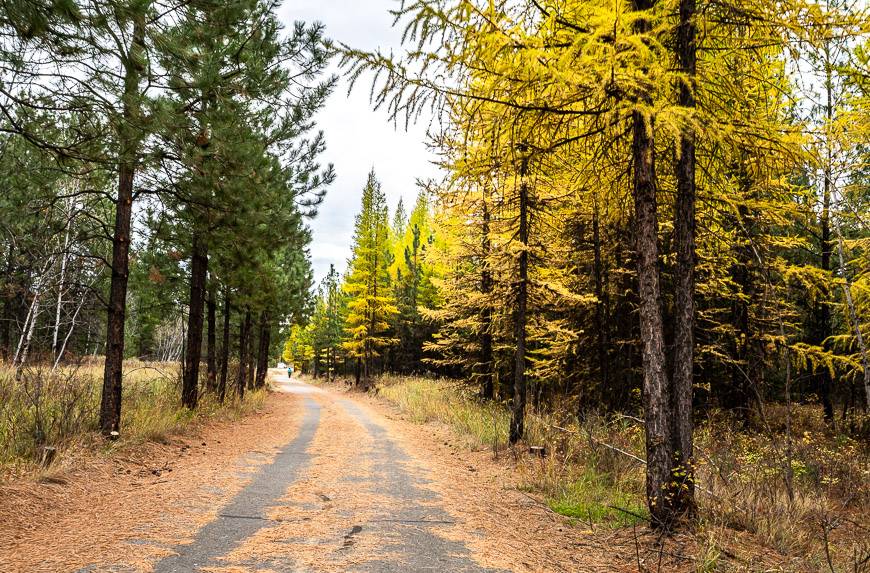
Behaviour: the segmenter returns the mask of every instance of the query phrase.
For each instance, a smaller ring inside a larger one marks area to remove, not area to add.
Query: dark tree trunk
[[[672,458],[670,423],[672,417],[668,377],[666,371],[664,334],[658,260],[658,228],[654,152],[653,121],[642,112],[636,110],[633,114],[633,161],[634,169],[633,186],[635,209],[636,251],[639,298],[640,338],[642,342],[644,381],[643,396],[645,419],[647,466],[646,491],[653,523],[660,526],[670,524],[671,518],[667,495],[671,476]]]
[[[831,159],[829,156],[824,173],[823,201],[821,217],[821,268],[826,273],[831,272],[831,257],[833,247],[831,233],[830,208],[831,204]],[[824,348],[828,346],[827,340],[832,335],[832,326],[830,304],[831,300],[828,285],[823,285],[821,289],[821,302],[817,305],[818,311],[818,344]],[[830,370],[823,366],[816,371],[817,392],[823,407],[824,417],[828,423],[833,423],[834,417],[834,411],[831,399],[831,390],[832,382]],[[833,106],[830,76],[830,68],[828,68],[828,80],[826,84],[827,101],[825,109],[828,122],[832,121],[833,111]]]
[[[751,306],[757,295],[753,270],[754,264],[753,239],[756,234],[755,217],[747,203],[758,199],[750,194],[752,190],[751,181],[742,163],[736,170],[741,182],[745,203],[738,205],[738,212],[734,222],[734,229],[738,238],[734,246],[735,263],[731,270],[731,279],[739,289],[732,305],[731,314],[736,336],[732,336],[732,356],[735,362],[731,367],[731,376],[730,383],[727,379],[719,380],[716,394],[722,408],[734,414],[740,421],[744,427],[748,426],[752,400],[759,385],[762,368],[761,344],[754,331],[751,313]]]
[[[182,387],[182,404],[189,409],[195,409],[198,402],[198,395],[200,364],[201,360],[205,294],[208,269],[208,258],[207,247],[204,241],[195,233],[193,238],[189,303],[189,310],[187,332],[187,342],[185,356],[185,368]]]
[[[257,388],[263,388],[265,384],[268,367],[269,357],[269,352],[271,341],[271,319],[268,311],[262,311],[260,321],[260,328],[259,345],[257,363],[257,375],[256,384]]]
[[[675,512],[694,516],[693,430],[694,334],[695,315],[694,294],[695,287],[696,175],[696,137],[693,127],[683,126],[680,137],[680,152],[677,162],[677,192],[674,217],[674,238],[676,253],[676,266],[674,308],[674,347],[672,391],[673,421],[671,432],[672,447],[674,451],[674,480],[681,485],[675,488],[673,503]],[[695,22],[696,0],[679,0],[680,23],[677,36],[677,47],[680,64],[686,78],[680,85],[679,102],[682,107],[695,108],[694,81],[696,70],[696,27]]]
[[[247,388],[250,390],[254,389],[255,381],[255,375],[256,361],[255,348],[254,323],[251,311],[247,309],[245,319],[247,324],[246,328],[247,332],[247,342],[248,346],[246,350],[246,354],[248,362],[246,368],[247,382]]]
[[[11,349],[12,343],[11,328],[13,320],[13,306],[16,299],[13,278],[15,255],[15,247],[14,243],[10,242],[6,256],[6,267],[4,275],[3,290],[3,303],[2,318],[0,322],[0,355],[5,360],[9,360],[12,354]]]
[[[250,326],[250,311],[248,310],[243,318],[240,322],[239,345],[239,364],[237,378],[237,392],[240,400],[244,398],[245,387],[247,380],[247,372],[246,372],[248,361],[248,341]]]
[[[377,316],[373,307],[370,312],[371,312],[369,329],[366,342],[366,354],[364,368],[364,380],[367,387],[374,367],[373,362],[373,350],[372,337],[376,336]],[[378,281],[377,276],[379,261],[378,254],[376,250],[374,257],[373,271],[374,275],[372,280],[373,288],[373,296],[372,300],[376,301],[378,297]]]
[[[483,206],[482,253],[481,292],[485,298],[484,307],[482,311],[481,318],[480,361],[478,366],[481,383],[481,397],[491,400],[495,398],[495,392],[493,372],[492,308],[489,300],[493,287],[493,281],[489,265],[489,258],[491,245],[490,238],[490,215],[486,199],[484,197]]]
[[[745,426],[749,419],[750,391],[755,382],[751,379],[754,369],[750,367],[750,350],[754,338],[751,327],[750,316],[750,304],[753,299],[754,291],[751,279],[750,261],[746,257],[749,246],[744,244],[737,247],[736,262],[731,273],[732,279],[740,290],[732,306],[732,320],[736,334],[733,338],[733,355],[735,363],[732,367],[731,385],[723,384],[719,398],[721,406],[739,418]],[[749,239],[742,239],[742,243],[747,243]],[[741,207],[741,213],[746,211]]]
[[[134,181],[140,137],[133,124],[139,113],[137,100],[141,76],[140,57],[144,50],[145,18],[137,15],[134,22],[132,38],[128,56],[123,59],[125,69],[123,107],[121,123],[116,129],[120,148],[118,170],[118,193],[115,205],[115,223],[113,237],[111,280],[108,307],[104,373],[100,411],[100,428],[103,435],[108,436],[120,431],[122,395],[122,379],[124,355],[126,302],[129,273],[129,256],[132,210],[134,194]]]
[[[214,393],[217,389],[217,365],[216,346],[217,310],[216,289],[214,284],[211,284],[208,290],[207,311],[208,330],[207,339],[207,387]]]
[[[610,375],[612,388],[603,399],[605,404],[611,411],[619,411],[631,403],[633,392],[641,390],[643,385],[642,376],[638,379],[637,373],[642,371],[642,352],[638,345],[631,341],[640,341],[640,330],[636,312],[639,307],[637,278],[635,273],[619,272],[616,278],[616,289],[624,295],[617,297],[613,309],[611,322],[614,330],[613,354],[619,357],[619,361],[612,361]],[[615,234],[614,263],[616,269],[626,269],[637,264],[627,253],[630,249],[629,245],[636,245],[634,218],[627,222],[626,227]]]
[[[219,379],[218,388],[219,401],[223,404],[226,394],[230,346],[231,311],[229,290],[225,288],[224,295],[223,329]]]
[[[516,289],[514,331],[516,350],[513,377],[513,388],[512,411],[509,436],[510,444],[516,444],[524,435],[524,417],[526,405],[526,329],[527,313],[528,281],[529,205],[529,192],[527,180],[528,162],[527,150],[526,146],[521,146],[520,151],[523,155],[520,168],[519,224],[518,237],[522,250],[519,256]]]
[[[355,386],[359,387],[361,380],[361,373],[362,369],[361,358],[357,358],[356,362],[355,371]]]
[[[597,336],[598,378],[598,395],[602,403],[607,392],[611,391],[609,379],[610,378],[608,353],[609,339],[609,329],[607,313],[607,295],[604,284],[604,273],[601,247],[599,201],[596,198],[593,210],[593,246],[594,284],[596,300],[595,325]]]

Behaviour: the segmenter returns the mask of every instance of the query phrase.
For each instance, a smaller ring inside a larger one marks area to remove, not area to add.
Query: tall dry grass
[[[0,478],[18,475],[37,469],[46,448],[53,448],[62,454],[65,449],[83,441],[101,444],[94,436],[98,429],[100,394],[102,383],[102,363],[91,361],[54,370],[47,366],[32,366],[17,372],[0,364]],[[262,407],[265,396],[264,391],[249,392],[241,403],[230,397],[222,406],[211,393],[204,393],[195,413],[180,405],[180,366],[176,363],[150,363],[131,360],[125,362],[120,445],[149,441],[165,441],[169,436],[183,432],[193,425],[209,419],[239,417]]]

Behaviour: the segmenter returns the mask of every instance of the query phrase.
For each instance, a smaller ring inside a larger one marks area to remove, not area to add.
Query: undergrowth
[[[795,406],[791,412],[793,432],[790,441],[784,433],[786,410],[774,403],[766,408],[767,419],[757,429],[743,430],[727,415],[709,411],[706,422],[696,429],[697,497],[699,508],[699,553],[696,557],[699,572],[718,570],[727,546],[748,533],[755,544],[783,558],[776,564],[788,563],[784,571],[844,571],[870,573],[870,453],[870,448],[861,437],[832,430],[822,421],[820,408],[807,405]],[[527,412],[527,445],[544,446],[547,456],[519,455],[520,488],[543,498],[551,510],[575,520],[578,525],[616,527],[632,526],[649,520],[645,500],[644,430],[642,420],[628,415],[587,415],[581,420],[575,415],[576,408],[567,406],[544,413]],[[509,451],[507,444],[509,412],[503,404],[481,401],[461,383],[409,377],[384,377],[377,388],[380,395],[400,408],[413,422],[442,422],[475,448],[490,448],[497,454]],[[735,570],[755,571],[754,565],[744,563]]]
[[[61,455],[65,449],[84,441],[103,443],[92,439],[98,428],[102,365],[93,364],[53,370],[43,367],[32,367],[17,373],[0,365],[0,477],[11,477],[36,470],[46,447],[55,448]],[[181,406],[178,364],[148,363],[129,361],[125,364],[121,430],[121,439],[111,447],[116,447],[148,441],[165,442],[173,435],[183,433],[193,425],[212,419],[236,418],[261,408],[265,399],[265,391],[247,392],[243,403],[229,397],[223,405],[210,393],[202,393],[197,410],[193,412]]]
[[[437,421],[447,425],[468,442],[469,446],[475,449],[500,447],[507,441],[510,415],[500,404],[476,402],[465,386],[456,383],[436,382],[428,379],[408,377],[384,377],[378,388],[379,394],[396,405],[417,423]]]

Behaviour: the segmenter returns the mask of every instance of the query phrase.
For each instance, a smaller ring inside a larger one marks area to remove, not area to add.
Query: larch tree
[[[361,380],[369,381],[374,372],[374,360],[381,356],[381,351],[395,343],[389,331],[391,319],[398,311],[396,306],[388,270],[391,263],[391,247],[389,237],[388,209],[385,196],[373,170],[363,190],[361,208],[356,218],[351,258],[348,263],[348,272],[344,284],[344,290],[348,297],[344,347],[356,361],[356,383],[360,384]]]

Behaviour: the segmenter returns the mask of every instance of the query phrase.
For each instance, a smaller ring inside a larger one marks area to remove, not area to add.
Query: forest
[[[43,472],[88,435],[91,451],[162,443],[227,421],[239,429],[293,402],[311,416],[311,399],[332,416],[334,403],[293,394],[294,374],[269,373],[279,358],[321,391],[387,403],[416,421],[441,423],[481,450],[510,451],[521,491],[572,526],[605,524],[632,532],[638,571],[647,571],[635,528],[643,522],[660,537],[694,535],[705,546],[684,552],[694,571],[716,570],[720,559],[738,560],[720,531],[742,532],[781,558],[775,570],[870,571],[870,172],[870,7],[856,0],[397,0],[390,12],[403,49],[364,49],[329,38],[323,23],[282,22],[274,0],[9,0],[0,7],[0,483]],[[336,177],[317,118],[340,82],[371,95],[371,106],[401,128],[423,121],[440,178],[417,180],[416,200],[390,205],[379,176],[392,166],[375,164],[362,189],[347,261],[336,260],[316,285],[311,224]],[[358,421],[376,440],[390,432]],[[350,548],[355,530],[337,540]],[[561,570],[551,563],[522,570]]]
[[[307,249],[312,237],[305,221],[313,217],[335,171],[318,163],[326,142],[313,120],[336,82],[325,70],[334,51],[320,24],[297,23],[288,30],[277,20],[276,3],[265,1],[166,3],[145,1],[15,2],[2,7],[0,178],[0,214],[2,266],[0,349],[5,366],[2,388],[4,423],[0,428],[3,457],[14,458],[74,430],[73,426],[90,424],[93,390],[79,383],[101,369],[98,423],[106,437],[121,434],[124,359],[181,364],[180,406],[193,411],[204,392],[220,400],[264,385],[269,357],[279,353],[278,329],[305,316],[312,273]]]
[[[428,375],[464,381],[471,395],[510,408],[509,443],[525,438],[528,412],[554,413],[562,420],[587,418],[591,413],[642,416],[647,500],[652,525],[668,528],[697,515],[695,435],[715,420],[751,433],[761,431],[783,459],[774,464],[781,489],[793,499],[797,468],[793,443],[807,437],[797,418],[816,415],[823,431],[867,446],[870,369],[867,345],[870,305],[868,157],[870,76],[866,9],[856,2],[536,1],[406,1],[393,12],[408,49],[399,55],[343,48],[343,63],[357,84],[371,84],[373,101],[400,123],[435,108],[431,144],[446,175],[443,181],[425,182],[409,217],[401,202],[391,215],[374,172],[365,186],[346,275],[331,272],[321,283],[309,324],[294,326],[284,356],[313,376],[342,376],[368,388],[384,373]]]

